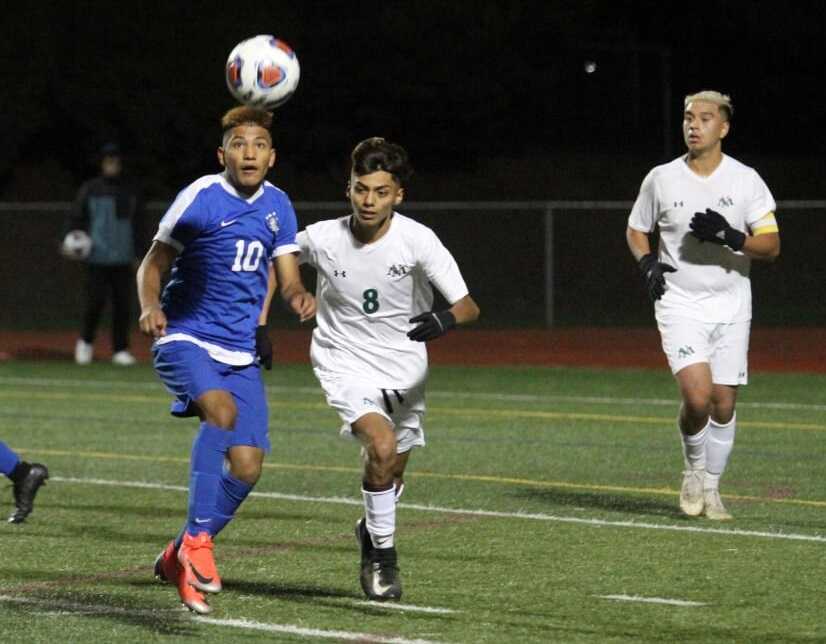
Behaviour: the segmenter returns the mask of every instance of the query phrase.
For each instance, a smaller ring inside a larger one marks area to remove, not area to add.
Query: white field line
[[[453,609],[413,605],[407,604],[401,604],[393,602],[383,602],[363,600],[354,602],[355,604],[368,606],[374,608],[395,610],[411,612],[418,612],[432,614],[449,614],[461,612]]]
[[[438,644],[432,640],[410,639],[399,637],[388,637],[364,633],[346,631],[315,629],[286,624],[266,623],[243,619],[222,619],[199,616],[190,616],[194,621],[205,624],[275,633],[282,633],[295,636],[385,644]],[[23,597],[0,595],[0,602],[14,603],[37,606],[46,610],[40,614],[46,616],[94,615],[117,615],[157,617],[159,613],[180,613],[183,620],[190,615],[181,608],[173,609],[131,609],[101,605]]]
[[[620,595],[595,595],[595,597],[617,601],[623,601],[643,603],[661,604],[684,607],[695,607],[708,605],[705,603],[686,600],[673,599],[650,597],[633,596],[618,594]]]
[[[667,399],[600,396],[587,396],[524,394],[505,394],[489,392],[438,391],[433,389],[427,393],[428,398],[447,399],[465,399],[489,401],[543,403],[579,403],[603,405],[617,405],[638,406],[642,405],[675,407],[680,403],[676,397]],[[56,386],[70,388],[91,388],[112,389],[123,387],[133,390],[156,391],[160,396],[165,394],[161,383],[91,380],[76,380],[41,378],[8,377],[0,376],[0,384],[13,385],[46,386]],[[826,404],[774,402],[757,402],[737,401],[738,408],[790,410],[826,411]],[[266,386],[267,391],[273,393],[302,394],[323,396],[319,387],[302,387]]]
[[[734,537],[748,537],[795,541],[826,543],[826,536],[790,533],[718,528],[667,524],[660,524],[632,521],[617,521],[598,519],[592,519],[535,513],[476,510],[406,503],[399,503],[399,508],[429,512],[470,516],[517,519],[585,525],[593,527],[612,527],[722,535]],[[130,488],[157,489],[184,492],[189,492],[186,486],[144,482],[53,476],[48,481]],[[288,501],[363,506],[363,500],[341,497],[317,497],[269,492],[252,492],[250,496]]]
[[[332,639],[361,642],[391,644],[437,644],[433,641],[418,639],[413,640],[400,637],[385,637],[363,633],[335,630],[323,630],[290,625],[272,624],[240,619],[222,619],[197,616],[195,621],[214,625],[285,634],[324,639]]]

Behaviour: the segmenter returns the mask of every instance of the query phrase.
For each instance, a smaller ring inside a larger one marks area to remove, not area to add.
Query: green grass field
[[[267,374],[273,450],[256,491],[216,543],[216,557],[226,589],[212,598],[213,614],[199,619],[180,608],[174,588],[153,581],[152,560],[181,525],[185,512],[189,446],[197,422],[168,416],[168,396],[150,368],[120,369],[103,364],[81,369],[66,363],[7,363],[0,365],[0,439],[50,468],[52,479],[41,492],[27,524],[0,526],[0,640],[11,642],[284,641],[437,642],[826,642],[826,623],[822,611],[826,574],[826,487],[823,444],[826,437],[826,376],[752,374],[752,384],[741,391],[737,442],[721,492],[736,521],[723,524],[683,518],[676,509],[682,459],[675,426],[676,390],[668,372],[630,370],[433,368],[429,385],[428,446],[412,456],[396,534],[405,593],[399,607],[365,603],[358,584],[358,550],[351,530],[361,511],[358,448],[337,436],[338,418],[328,409],[307,366],[279,367]],[[11,511],[11,490],[5,489],[3,511]]]

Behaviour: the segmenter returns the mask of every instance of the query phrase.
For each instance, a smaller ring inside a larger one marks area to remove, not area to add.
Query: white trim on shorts
[[[213,360],[225,364],[232,366],[247,366],[251,364],[255,361],[255,357],[250,353],[243,351],[235,351],[226,349],[215,344],[204,341],[184,333],[179,332],[164,336],[155,340],[155,344],[162,345],[171,342],[182,341],[189,342],[198,346],[205,350]]]

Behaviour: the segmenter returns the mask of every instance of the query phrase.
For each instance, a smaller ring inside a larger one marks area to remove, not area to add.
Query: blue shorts
[[[268,433],[268,410],[264,386],[259,366],[255,364],[238,367],[229,365],[213,360],[204,349],[192,343],[184,341],[177,341],[159,345],[154,345],[152,349],[155,370],[166,387],[176,397],[171,406],[171,414],[180,417],[197,416],[191,403],[208,390],[223,390],[231,393],[236,404],[237,412],[235,427],[230,440],[230,446],[239,445],[256,447],[269,452],[270,444]]]

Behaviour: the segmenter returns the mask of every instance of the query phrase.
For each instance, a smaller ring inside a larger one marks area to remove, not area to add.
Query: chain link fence
[[[481,326],[491,328],[538,328],[550,326],[636,326],[653,324],[653,314],[638,271],[625,245],[625,227],[631,202],[411,202],[399,210],[434,229],[455,256],[472,293],[482,309]],[[2,223],[0,285],[4,306],[0,308],[0,329],[73,329],[79,323],[85,277],[84,265],[61,258],[58,247],[70,204],[61,202],[0,203],[0,219]],[[826,318],[824,287],[826,268],[819,246],[826,237],[825,201],[784,201],[777,206],[783,247],[780,259],[772,264],[753,262],[754,324],[768,326],[821,326]],[[295,202],[300,228],[316,221],[347,214],[346,202]],[[142,223],[146,237],[151,238],[167,203],[151,202]],[[297,325],[283,307],[275,306],[271,318],[275,326]],[[310,270],[305,275],[308,286],[314,286],[314,276]]]

